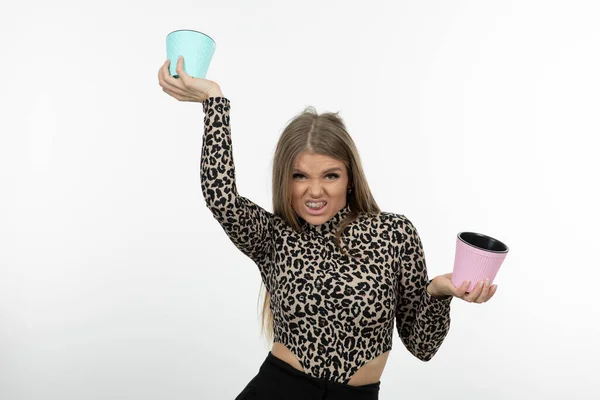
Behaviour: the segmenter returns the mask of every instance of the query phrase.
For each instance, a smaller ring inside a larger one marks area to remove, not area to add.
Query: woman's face
[[[292,176],[292,207],[299,216],[312,225],[319,225],[327,221],[340,211],[346,204],[349,181],[348,173],[344,164],[336,159],[327,156],[303,152],[299,154],[295,161]],[[325,202],[325,205],[318,209],[309,208],[307,202]]]

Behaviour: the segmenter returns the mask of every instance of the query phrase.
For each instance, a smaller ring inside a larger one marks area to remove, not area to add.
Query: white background
[[[380,399],[591,399],[597,396],[600,327],[598,323],[598,147],[600,95],[600,6],[594,1],[232,1],[121,2],[31,1],[4,3],[0,9],[0,191],[0,400],[43,399],[233,399],[257,372],[269,348],[260,336],[258,318],[260,276],[255,265],[232,245],[205,205],[198,178],[204,114],[200,103],[181,103],[162,92],[156,73],[166,58],[165,37],[170,31],[184,28],[205,31],[218,42],[207,78],[217,81],[231,102],[231,122],[239,193],[271,211],[271,170],[274,147],[285,124],[308,104],[320,111],[339,111],[357,145],[375,198],[383,210],[406,215],[417,226],[424,244],[430,277],[452,271],[456,233],[475,230],[503,240],[511,249],[497,277],[498,293],[488,304],[476,305],[453,299],[451,331],[435,358],[426,364],[408,354],[395,332],[394,349],[382,378]]]

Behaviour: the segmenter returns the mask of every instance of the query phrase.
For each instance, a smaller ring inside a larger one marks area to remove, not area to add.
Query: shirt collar
[[[346,216],[350,212],[350,208],[348,202],[344,207],[337,212],[334,216],[327,221],[319,225],[313,225],[309,223],[301,217],[298,217],[299,222],[301,227],[304,232],[311,232],[315,233],[322,234],[334,233],[339,223],[343,221]]]

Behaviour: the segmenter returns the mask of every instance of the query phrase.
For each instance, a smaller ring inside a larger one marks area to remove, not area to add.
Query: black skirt
[[[313,377],[293,367],[269,352],[258,373],[234,400],[307,400],[320,399],[335,400],[377,400],[380,386],[380,382],[359,386],[352,386]]]

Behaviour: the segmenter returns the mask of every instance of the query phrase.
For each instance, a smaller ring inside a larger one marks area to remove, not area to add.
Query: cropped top
[[[346,252],[342,253],[334,242],[336,227],[350,211],[348,204],[329,220],[319,225],[313,225],[298,217],[302,230],[297,233],[286,221],[237,193],[230,127],[230,101],[224,97],[211,97],[202,102],[205,115],[200,168],[202,192],[207,206],[232,243],[256,264],[270,297],[270,305],[274,320],[274,341],[284,344],[297,358],[307,374],[315,377],[346,384],[359,368],[391,348],[395,322],[400,339],[409,352],[420,360],[429,361],[439,349],[449,330],[451,297],[440,299],[431,296],[426,289],[429,282],[422,243],[415,227],[406,216],[392,213],[362,214],[345,228],[342,239]]]

